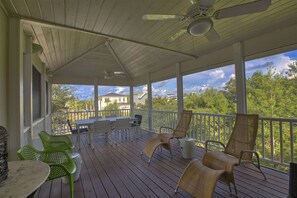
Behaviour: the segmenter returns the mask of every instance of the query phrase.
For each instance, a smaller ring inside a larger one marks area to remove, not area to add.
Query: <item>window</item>
[[[32,84],[33,90],[32,89],[33,98],[33,121],[37,120],[37,119],[41,118],[41,75],[37,69],[36,69],[33,64],[32,69],[32,76],[33,86]]]

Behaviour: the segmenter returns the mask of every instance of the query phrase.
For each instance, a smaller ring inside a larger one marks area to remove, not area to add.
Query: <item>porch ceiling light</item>
[[[203,35],[209,31],[213,26],[213,23],[211,19],[209,18],[200,18],[190,23],[187,30],[189,34],[195,36],[199,36]]]

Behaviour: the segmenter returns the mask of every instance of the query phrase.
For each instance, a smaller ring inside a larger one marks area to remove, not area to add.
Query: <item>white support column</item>
[[[242,43],[238,42],[234,44],[233,45],[233,53],[235,66],[236,86],[237,107],[237,112],[240,113],[247,113],[246,91],[246,87],[245,82],[246,82],[245,77],[245,64],[244,60]]]
[[[22,38],[23,30],[22,25],[20,19],[14,18],[9,18],[9,58],[8,81],[8,131],[9,135],[8,142],[8,160],[16,160],[18,159],[16,154],[18,149],[24,144],[24,135],[23,131],[24,127],[23,106],[23,36]]]
[[[95,113],[95,117],[98,117],[98,83],[96,82],[94,86],[94,99]]]
[[[181,63],[177,63],[176,65],[176,69],[177,85],[177,97],[178,113],[178,120],[179,120],[181,113],[183,109],[183,80],[181,72]]]
[[[32,90],[32,37],[30,37],[26,39],[26,50],[23,56],[23,102],[24,108],[23,112],[24,120],[24,129],[27,131],[28,135],[28,143],[32,145],[32,135],[33,115]]]
[[[134,114],[134,93],[133,86],[130,86],[130,116],[133,116]]]
[[[150,74],[148,74],[147,79],[147,84],[148,100],[148,116],[149,126],[148,126],[150,131],[152,131],[153,122],[152,115],[152,87],[150,79]]]
[[[24,90],[24,123],[25,127],[31,127],[32,125],[32,85],[31,81],[32,77],[32,67],[31,52],[30,54],[29,52],[24,54],[23,61],[24,80],[23,88]]]

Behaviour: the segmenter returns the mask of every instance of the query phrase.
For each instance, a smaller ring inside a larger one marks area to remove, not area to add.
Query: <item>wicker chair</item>
[[[222,178],[229,186],[229,190],[231,191],[230,183],[233,183],[236,195],[237,193],[233,172],[234,166],[239,165],[243,163],[251,163],[257,167],[264,177],[266,179],[265,175],[262,171],[260,167],[259,157],[258,153],[254,150],[258,127],[258,115],[237,114],[234,128],[229,140],[226,146],[222,143],[217,141],[208,140],[205,144],[205,148],[206,152],[202,160],[204,165],[210,168],[218,170],[225,170],[227,174],[224,174]],[[222,151],[215,151],[207,152],[210,145],[214,145],[219,144],[225,149]],[[252,160],[254,153],[258,164],[254,164]]]
[[[145,154],[149,157],[148,163],[150,163],[151,158],[153,155],[156,149],[161,146],[169,151],[172,157],[172,154],[170,142],[171,139],[176,138],[178,139],[186,136],[188,131],[192,116],[192,111],[188,110],[183,110],[181,117],[175,129],[168,127],[161,126],[160,129],[160,133],[157,138],[154,138],[145,144],[143,151],[141,154]],[[163,133],[164,128],[165,129],[170,131],[170,133]]]
[[[70,152],[70,153],[73,152],[74,148],[74,146],[70,138],[66,135],[51,135],[46,132],[46,131],[42,131],[38,134],[41,140],[45,150],[53,151],[66,150]]]
[[[184,190],[193,196],[199,198],[204,198],[213,197],[213,194],[217,181],[221,175],[226,171],[222,170],[217,170],[211,169],[205,166],[198,160],[192,160],[186,168],[181,176],[179,181],[175,190],[175,193],[177,193],[179,188],[183,189]]]
[[[42,161],[46,163],[50,166],[50,173],[47,179],[48,180],[52,180],[60,177],[67,176],[69,177],[70,189],[70,194],[72,198],[74,197],[74,174],[76,170],[76,166],[75,164],[66,151],[40,151],[29,145],[27,145],[23,147],[17,152],[18,157],[22,160],[37,160]]]

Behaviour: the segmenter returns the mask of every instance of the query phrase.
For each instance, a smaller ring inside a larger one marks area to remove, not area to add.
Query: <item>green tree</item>
[[[175,99],[168,98],[159,96],[154,98],[153,97],[152,103],[154,111],[155,110],[161,110],[176,111],[177,109],[177,100]]]
[[[106,110],[118,110],[119,109],[118,106],[117,102],[113,102],[115,103],[110,103],[103,109]]]
[[[69,106],[67,105],[75,100],[74,94],[74,90],[62,85],[56,84],[55,83],[52,87],[52,112],[63,112],[69,109]]]

